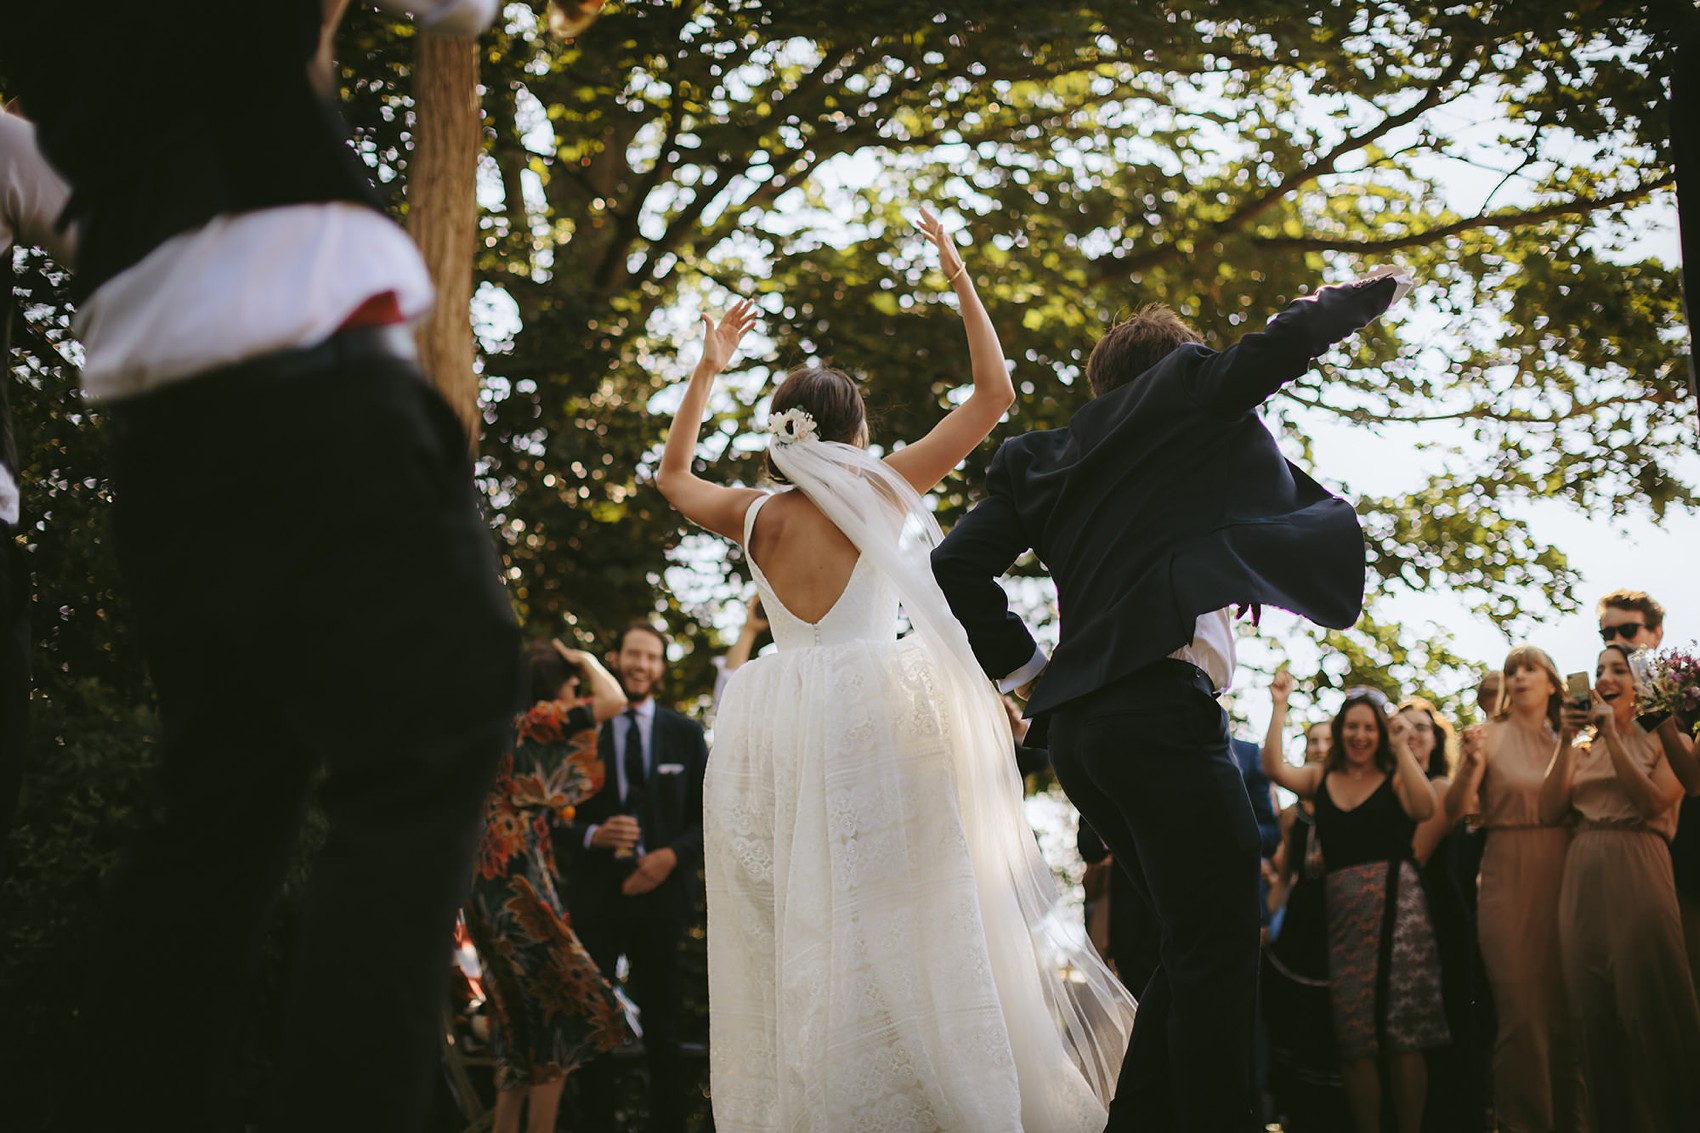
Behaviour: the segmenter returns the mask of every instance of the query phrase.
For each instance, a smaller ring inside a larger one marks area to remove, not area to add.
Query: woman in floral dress
[[[572,931],[558,895],[550,827],[571,819],[574,807],[602,787],[603,769],[596,748],[596,725],[623,710],[626,700],[616,680],[590,655],[555,643],[534,648],[528,658],[532,707],[517,719],[514,748],[504,759],[487,804],[485,828],[464,920],[483,963],[497,1064],[494,1133],[519,1133],[522,1106],[528,1106],[527,1133],[553,1132],[565,1075],[597,1055],[620,1045],[627,1037],[626,1021],[613,993]],[[589,678],[591,697],[588,705],[577,700],[577,669]]]

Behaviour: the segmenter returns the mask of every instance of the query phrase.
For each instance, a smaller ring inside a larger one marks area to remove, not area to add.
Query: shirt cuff
[[[21,500],[19,486],[5,466],[0,465],[0,522],[11,527],[16,527],[19,521]]]
[[[1037,676],[1048,663],[1049,659],[1042,646],[1036,646],[1032,658],[1021,668],[999,680],[997,687],[1001,693],[1009,693],[1027,684]]]
[[[588,849],[592,848],[592,839],[595,833],[599,828],[600,824],[593,824],[587,828],[583,840],[584,848]]]
[[[421,3],[417,2],[404,5],[413,12],[417,26],[433,35],[446,36],[476,36],[488,27],[497,14],[499,0],[449,0],[435,4]]]

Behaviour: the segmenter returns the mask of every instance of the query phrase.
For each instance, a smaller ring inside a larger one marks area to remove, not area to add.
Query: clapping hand
[[[923,204],[917,228],[939,252],[940,266],[947,279],[953,283],[965,268],[952,236],[944,230],[941,221]]]
[[[716,322],[706,314],[701,317],[704,327],[704,341],[702,357],[699,366],[717,374],[725,369],[742,340],[755,323],[758,314],[752,299],[743,299],[735,304]]]
[[[1275,703],[1283,705],[1287,704],[1291,694],[1296,686],[1296,681],[1290,671],[1284,668],[1277,671],[1271,682],[1271,693]]]
[[[1472,769],[1485,761],[1485,746],[1486,724],[1476,724],[1465,728],[1461,734],[1461,765]]]
[[[1390,746],[1397,750],[1408,750],[1412,733],[1412,729],[1409,721],[1401,715],[1396,714],[1387,721]]]

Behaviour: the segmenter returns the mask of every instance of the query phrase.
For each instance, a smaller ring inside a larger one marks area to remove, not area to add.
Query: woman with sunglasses
[[[1564,704],[1560,738],[1539,795],[1540,817],[1548,823],[1575,819],[1576,831],[1565,861],[1558,924],[1564,976],[1594,1130],[1676,1133],[1700,1127],[1690,1083],[1700,1056],[1700,1008],[1687,965],[1668,842],[1677,830],[1677,805],[1684,793],[1657,743],[1635,723],[1635,683],[1628,646],[1613,642],[1600,653],[1590,705]],[[1578,740],[1578,734],[1591,727],[1592,736]]]
[[[1487,832],[1480,873],[1477,910],[1478,940],[1498,1019],[1493,1058],[1494,1106],[1501,1133],[1570,1133],[1581,1128],[1581,1083],[1572,1045],[1558,942],[1558,906],[1564,859],[1570,837],[1568,826],[1542,819],[1539,808],[1541,785],[1557,741],[1563,684],[1553,660],[1539,648],[1519,646],[1504,661],[1499,710],[1491,723],[1465,729],[1459,773],[1446,793],[1446,809],[1451,820],[1467,819]]]

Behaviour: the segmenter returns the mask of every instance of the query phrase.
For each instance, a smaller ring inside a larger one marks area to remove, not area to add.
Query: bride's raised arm
[[[955,290],[968,341],[973,383],[973,393],[923,437],[888,455],[885,463],[911,484],[918,493],[926,493],[954,468],[990,433],[1013,403],[1014,391],[997,334],[950,235],[927,209],[923,208],[919,229],[939,251],[941,267]]]
[[[658,488],[673,506],[689,520],[709,530],[735,540],[741,540],[743,515],[751,500],[762,493],[754,489],[729,487],[702,480],[692,469],[707,401],[715,377],[723,371],[756,318],[754,302],[745,298],[734,305],[716,322],[703,315],[704,341],[702,356],[692,373],[682,401],[670,427],[656,479]]]

